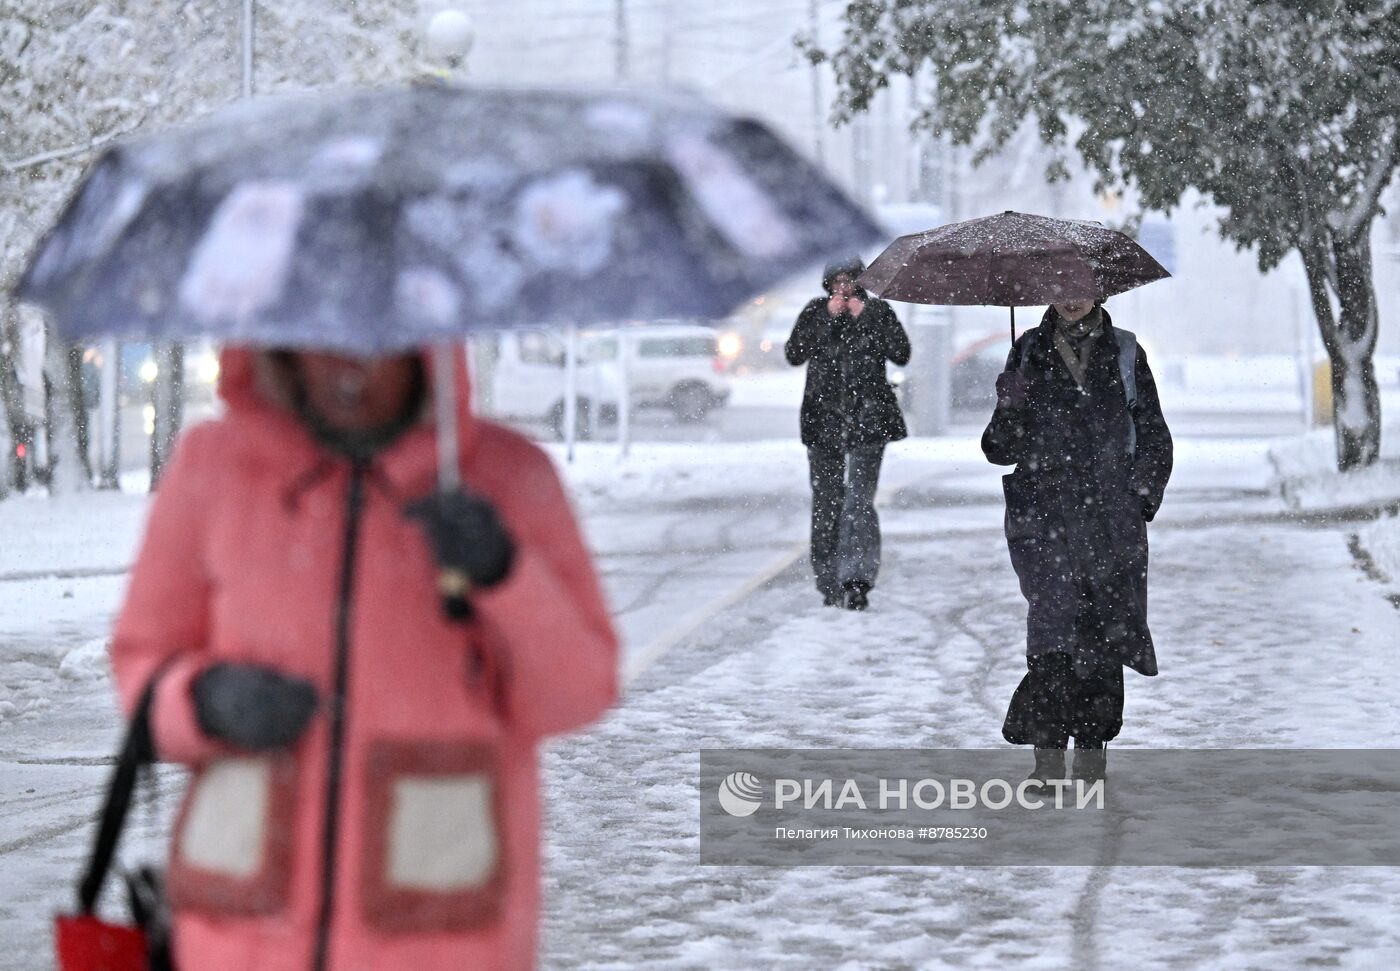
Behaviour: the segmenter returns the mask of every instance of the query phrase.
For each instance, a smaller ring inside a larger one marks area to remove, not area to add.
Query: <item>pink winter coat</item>
[[[259,356],[228,350],[222,358],[221,393],[229,406],[224,418],[188,429],[160,484],[113,642],[113,662],[121,699],[129,712],[147,681],[161,670],[152,717],[160,757],[190,765],[194,774],[173,838],[169,875],[177,966],[183,971],[361,971],[527,968],[533,965],[539,902],[538,744],[548,735],[577,728],[599,717],[616,696],[616,639],[588,556],[554,469],[542,451],[511,431],[471,417],[461,393],[461,465],[464,483],[493,502],[518,546],[507,581],[474,597],[476,620],[465,627],[443,618],[427,541],[401,508],[434,486],[436,450],[430,425],[415,426],[361,473],[317,444],[284,406]],[[308,731],[289,753],[255,756],[231,750],[202,735],[193,710],[191,680],[218,659],[258,663],[313,682],[324,700]]]

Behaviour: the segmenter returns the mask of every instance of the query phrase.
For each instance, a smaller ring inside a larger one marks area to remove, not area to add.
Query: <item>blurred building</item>
[[[917,95],[908,79],[898,78],[876,97],[869,114],[838,130],[827,121],[835,85],[829,69],[815,69],[795,50],[794,37],[814,32],[828,44],[840,37],[845,0],[711,0],[704,4],[649,0],[473,0],[470,5],[478,34],[468,71],[477,80],[553,84],[608,81],[620,75],[645,84],[668,83],[694,88],[719,103],[761,117],[814,157],[866,204],[935,203],[953,220],[1013,209],[1118,223],[1131,214],[1127,201],[1096,196],[1087,176],[1051,186],[1044,180],[1044,159],[1033,137],[1020,138],[1003,156],[973,170],[966,150],[954,150],[908,132]],[[1242,253],[1215,235],[1216,212],[1190,198],[1169,217],[1150,213],[1144,221],[1143,242],[1173,270],[1175,278],[1113,301],[1118,313],[1159,344],[1169,342],[1173,353],[1288,353],[1316,332],[1300,262],[1293,256],[1273,274],[1261,274],[1251,253]],[[1400,352],[1400,218],[1391,215],[1377,231],[1376,254],[1382,352]],[[1002,313],[958,310],[960,332],[1004,327]]]

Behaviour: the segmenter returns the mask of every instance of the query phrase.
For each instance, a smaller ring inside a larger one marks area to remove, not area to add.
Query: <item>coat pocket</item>
[[[1004,523],[1006,536],[1009,542],[1047,538],[1048,528],[1037,498],[1035,487],[1022,475],[1014,472],[1002,476],[1006,510]]]
[[[275,755],[221,759],[207,764],[194,778],[177,823],[169,877],[170,900],[174,908],[235,915],[262,915],[280,912],[286,903],[291,857],[297,763],[289,752]]]
[[[400,742],[381,741],[373,744],[366,762],[368,806],[366,856],[362,870],[361,898],[366,922],[385,932],[463,931],[489,924],[500,917],[506,876],[502,799],[495,747],[484,743]]]

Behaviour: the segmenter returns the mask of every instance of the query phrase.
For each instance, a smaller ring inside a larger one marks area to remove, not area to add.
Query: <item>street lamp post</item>
[[[254,0],[243,0],[242,11],[242,77],[241,94],[244,99],[252,98],[254,88],[254,47],[255,13]]]

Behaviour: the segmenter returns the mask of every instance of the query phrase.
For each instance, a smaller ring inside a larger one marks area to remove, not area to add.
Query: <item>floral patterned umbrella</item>
[[[204,335],[235,343],[380,353],[456,340],[471,330],[556,322],[582,323],[663,317],[717,317],[798,270],[873,242],[878,230],[844,194],[764,126],[679,94],[476,89],[428,83],[240,104],[194,124],[119,144],[103,153],[30,263],[17,295],[47,309],[70,340],[102,335],[160,340]]]

